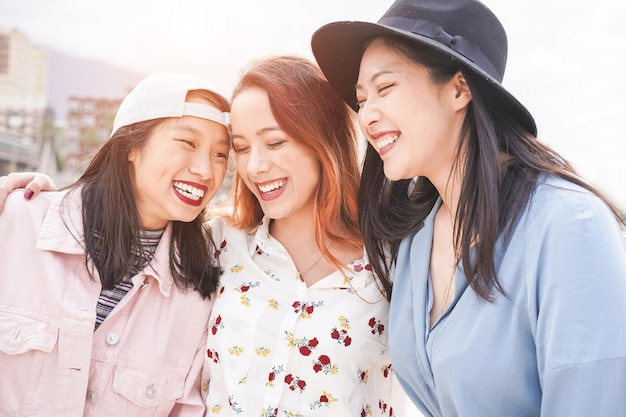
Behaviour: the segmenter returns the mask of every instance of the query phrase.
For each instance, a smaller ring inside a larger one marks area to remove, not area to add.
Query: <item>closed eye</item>
[[[286,142],[284,141],[277,141],[279,142],[275,142],[267,144],[267,147],[270,149],[276,149],[278,148]]]
[[[378,93],[381,94],[383,93],[390,88],[396,85],[397,84],[394,83],[390,84],[384,85],[378,89]]]
[[[196,148],[196,146],[194,142],[190,140],[184,139],[177,139],[177,141],[185,144],[189,146],[194,149]]]

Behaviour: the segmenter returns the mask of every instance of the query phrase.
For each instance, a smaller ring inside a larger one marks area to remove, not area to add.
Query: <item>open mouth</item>
[[[269,194],[274,193],[283,188],[286,182],[287,181],[280,179],[282,180],[278,180],[262,184],[257,184],[257,186],[259,190],[262,194]]]
[[[375,141],[376,148],[380,150],[396,142],[398,138],[398,134],[394,135],[385,136]]]
[[[186,183],[175,181],[173,185],[177,192],[186,198],[193,201],[199,201],[204,197],[205,191]]]

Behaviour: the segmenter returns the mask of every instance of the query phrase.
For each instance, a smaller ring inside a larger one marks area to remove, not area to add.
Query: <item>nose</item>
[[[368,127],[374,124],[380,120],[381,114],[378,108],[374,99],[368,99],[362,103],[359,109],[357,117],[360,127],[365,130]]]
[[[265,149],[261,147],[253,147],[250,151],[247,160],[245,168],[248,175],[257,175],[269,171],[269,164]]]
[[[206,155],[198,152],[194,157],[191,164],[189,168],[190,173],[199,177],[205,181],[211,179],[213,176],[213,169],[212,164],[210,158]]]

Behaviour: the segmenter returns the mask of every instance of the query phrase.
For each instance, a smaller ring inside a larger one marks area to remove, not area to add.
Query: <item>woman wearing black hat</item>
[[[626,244],[617,222],[623,220],[614,206],[576,173],[566,160],[538,140],[534,120],[526,108],[501,86],[506,62],[507,39],[499,20],[481,3],[474,0],[397,0],[377,23],[339,22],[324,26],[313,35],[313,52],[328,79],[358,113],[359,124],[368,141],[360,194],[362,229],[371,262],[377,273],[391,285],[391,270],[395,270],[390,317],[390,348],[394,367],[406,391],[426,416],[626,416],[623,396],[626,389]]]

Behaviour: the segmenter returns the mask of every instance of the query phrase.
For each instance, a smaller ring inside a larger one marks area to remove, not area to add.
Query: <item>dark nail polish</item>
[[[34,193],[31,189],[26,189],[24,193],[24,198],[28,200],[29,200],[33,197]]]

